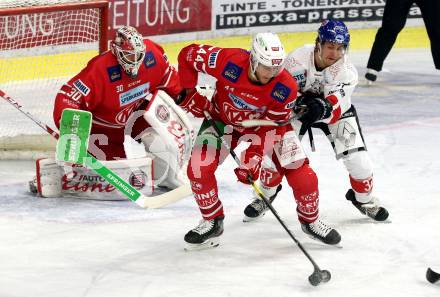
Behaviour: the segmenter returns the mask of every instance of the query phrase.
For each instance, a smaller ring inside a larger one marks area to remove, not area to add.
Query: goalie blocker
[[[156,186],[174,189],[184,184],[187,178],[184,174],[191,149],[194,134],[192,126],[185,113],[175,105],[174,101],[164,91],[158,91],[152,97],[143,115],[144,119],[148,122],[151,127],[145,130],[138,141],[142,142],[147,153],[147,157],[133,159],[109,161],[100,161],[106,166],[137,189],[144,195],[151,196]],[[57,164],[54,159],[39,159],[36,163],[36,176],[30,183],[30,191],[38,194],[42,197],[72,197],[103,200],[126,200],[125,196],[121,195],[114,187],[93,171],[81,166],[75,165]]]

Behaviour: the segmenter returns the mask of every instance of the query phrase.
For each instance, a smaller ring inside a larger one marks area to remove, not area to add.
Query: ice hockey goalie
[[[117,30],[116,36],[111,43],[111,50],[92,59],[84,69],[62,86],[57,95],[53,113],[55,123],[59,125],[62,112],[65,108],[70,108],[91,111],[93,119],[88,151],[109,168],[136,188],[143,194],[149,196],[157,186],[173,189],[180,186],[186,178],[182,172],[186,172],[186,163],[192,146],[193,128],[184,111],[173,102],[182,91],[176,69],[170,65],[162,48],[157,44],[143,37],[132,27],[125,26]],[[91,170],[80,166],[69,166],[59,164],[53,159],[39,159],[36,163],[36,178],[29,183],[31,191],[43,197],[59,197],[72,196],[92,199],[113,200],[125,199],[116,189]],[[126,134],[143,145],[147,156],[134,159],[127,159],[124,144]]]

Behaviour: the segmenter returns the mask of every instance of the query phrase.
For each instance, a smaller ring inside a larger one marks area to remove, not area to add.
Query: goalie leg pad
[[[43,197],[69,197],[90,199],[103,200],[127,200],[127,198],[103,178],[90,169],[80,166],[63,166],[59,165],[52,159],[41,159],[37,161],[37,176],[36,180],[38,193]],[[137,159],[108,161],[101,161],[103,165],[113,171],[123,179],[129,183],[143,194],[147,196],[151,195],[153,191],[153,173],[152,160],[149,158],[141,158]]]
[[[65,167],[65,173],[62,180],[62,189],[65,194],[89,199],[106,200],[127,200],[126,196],[119,192],[114,186],[110,184],[102,177],[90,169],[83,167]],[[101,161],[101,163],[146,196],[150,196],[153,191],[153,170],[151,158],[143,158],[108,161]]]
[[[55,197],[59,197],[62,195],[62,191],[61,180],[63,175],[63,171],[62,167],[56,163],[54,159],[46,158],[36,160],[36,179],[35,179],[37,191],[41,197],[51,198]],[[32,185],[31,190],[32,192]]]

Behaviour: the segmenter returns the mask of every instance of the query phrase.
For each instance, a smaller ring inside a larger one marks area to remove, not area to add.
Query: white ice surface
[[[318,287],[309,286],[307,278],[312,272],[312,266],[269,212],[260,222],[242,223],[242,210],[250,202],[251,190],[247,186],[236,183],[232,170],[235,166],[231,158],[217,171],[220,196],[225,208],[225,231],[218,248],[195,252],[184,252],[183,235],[198,223],[200,214],[191,196],[164,209],[144,210],[129,202],[105,202],[69,199],[43,199],[33,197],[26,192],[26,184],[33,174],[33,164],[25,161],[0,161],[0,297],[125,297],[272,296],[281,297],[322,296],[329,297],[412,296],[440,296],[440,286],[429,284],[424,277],[427,266],[440,269],[440,192],[439,188],[440,174],[439,150],[440,144],[440,73],[434,69],[429,50],[392,51],[376,85],[367,87],[361,81],[353,100],[358,112],[371,157],[374,163],[375,193],[389,210],[391,223],[375,223],[363,216],[343,197],[350,184],[342,163],[335,160],[330,146],[320,132],[315,132],[317,152],[311,154],[312,164],[319,177],[321,198],[320,210],[322,218],[342,234],[341,248],[326,246],[308,238],[300,229],[291,192],[286,184],[274,204],[280,215],[320,266],[331,271],[333,280]],[[363,78],[368,52],[352,52],[352,58]],[[308,150],[308,142],[305,138],[304,145]]]

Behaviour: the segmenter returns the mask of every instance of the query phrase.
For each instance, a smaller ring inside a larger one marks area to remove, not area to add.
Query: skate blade
[[[184,248],[185,251],[195,251],[208,249],[218,247],[220,243],[220,242],[218,237],[214,237],[209,239],[203,243],[199,244],[196,244],[186,243],[186,245]]]
[[[244,214],[243,221],[244,222],[251,222],[256,221],[262,218],[265,214],[264,212],[263,214],[257,217],[249,217],[245,215]]]
[[[381,221],[377,220],[365,213],[361,212],[365,217],[369,219],[370,223],[381,224],[388,224],[392,223],[392,221],[389,217],[385,220]]]
[[[320,239],[319,238],[309,234],[306,234],[308,237],[312,239],[316,242],[318,242],[324,246],[328,247],[332,247],[340,249],[344,248],[343,247],[340,243],[336,244],[328,244],[324,242]]]

